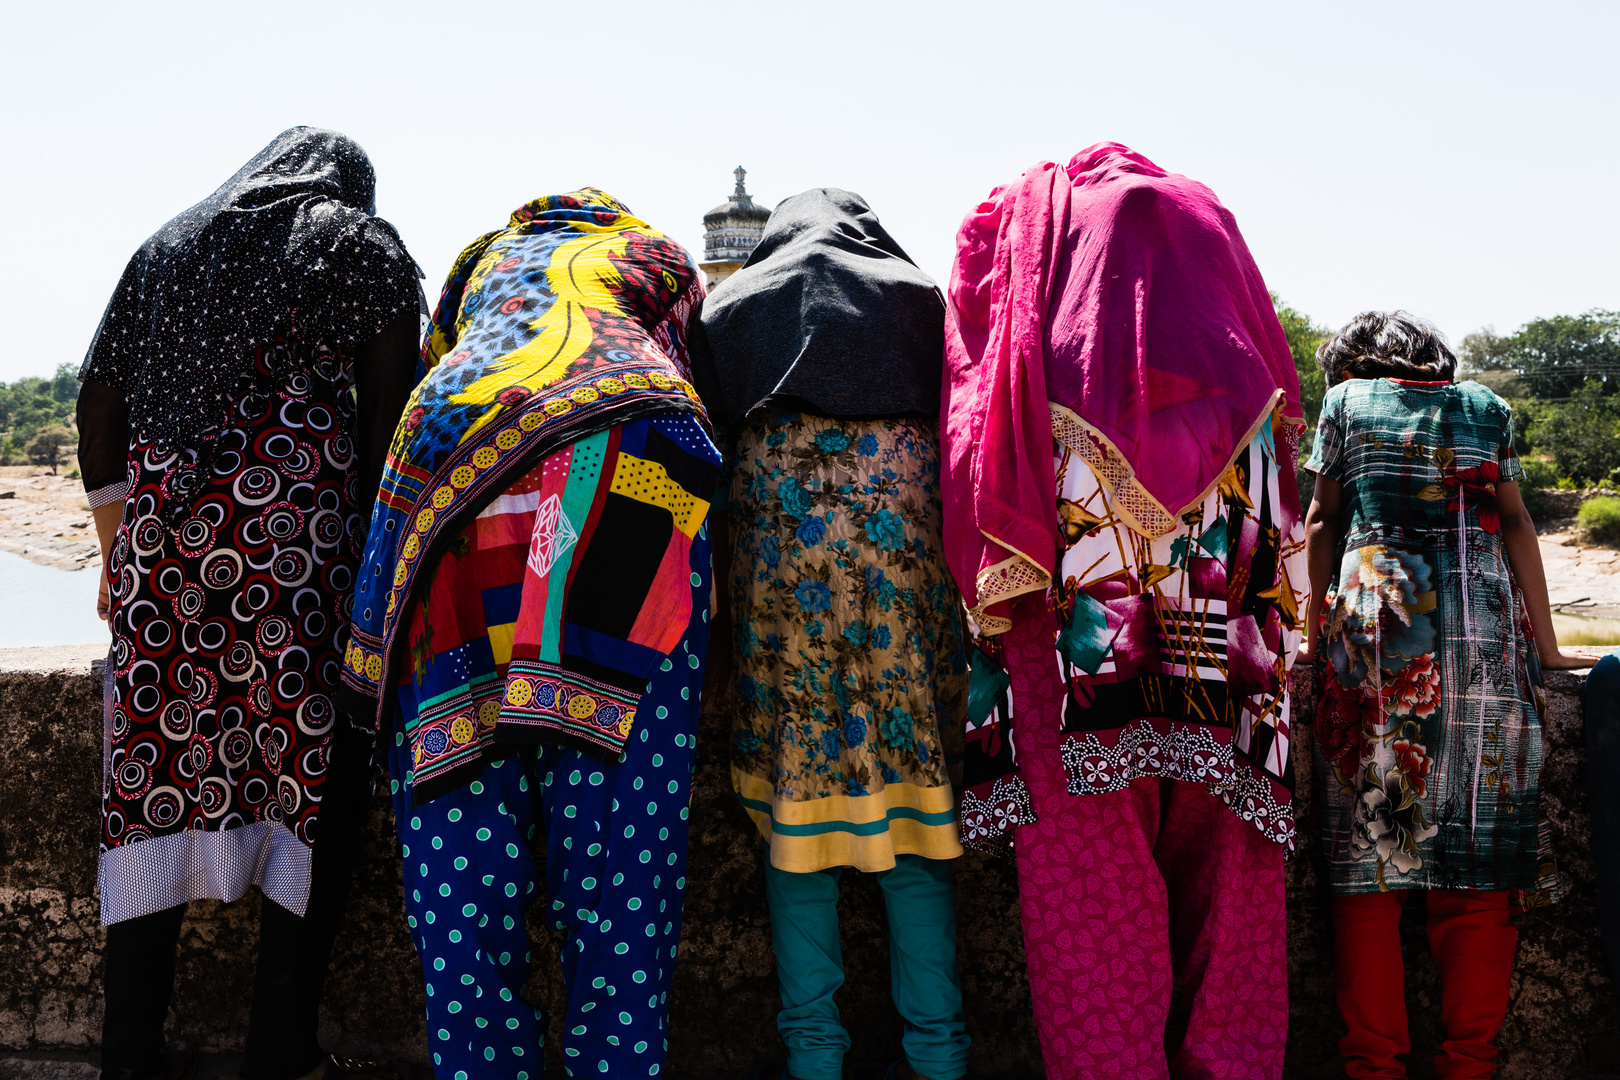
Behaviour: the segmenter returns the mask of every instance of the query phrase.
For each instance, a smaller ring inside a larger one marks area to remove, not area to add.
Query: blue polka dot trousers
[[[667,1049],[667,1004],[680,933],[697,711],[707,639],[707,583],[687,637],[652,679],[622,761],[615,765],[562,746],[527,747],[487,767],[479,780],[412,809],[407,782],[394,787],[394,804],[403,857],[407,916],[426,978],[428,1042],[439,1080],[540,1080],[547,1018],[522,1000],[533,960],[523,914],[541,901],[553,926],[568,935],[561,962],[568,1002],[562,1038],[567,1074],[576,1077],[652,1077],[661,1072]],[[408,776],[409,748],[397,718],[391,765],[395,778]],[[543,896],[530,846],[544,843],[546,876]]]

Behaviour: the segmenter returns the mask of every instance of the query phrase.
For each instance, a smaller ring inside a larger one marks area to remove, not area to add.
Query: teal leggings
[[[957,1080],[966,1074],[969,1039],[965,1032],[961,989],[956,964],[956,931],[951,862],[901,854],[894,869],[878,873],[889,918],[893,1002],[905,1023],[902,1046],[913,1071],[930,1080]],[[804,874],[772,868],[767,858],[766,874],[773,943],[783,1002],[777,1025],[788,1051],[787,1073],[801,1080],[839,1080],[850,1041],[833,998],[844,981],[837,912],[840,867]]]

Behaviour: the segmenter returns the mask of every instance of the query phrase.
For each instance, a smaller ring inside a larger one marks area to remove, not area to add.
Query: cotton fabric
[[[933,423],[912,419],[845,421],[767,406],[753,413],[736,437],[729,501],[732,611],[743,705],[732,734],[732,780],[739,799],[770,846],[770,862],[779,869],[806,873],[846,865],[867,871],[888,870],[901,853],[948,860],[961,852],[948,760],[959,751],[967,679],[958,597],[940,557],[937,440]]]
[[[532,958],[523,915],[543,897],[552,925],[570,935],[561,957],[568,995],[563,1050],[575,1075],[654,1076],[660,1072],[667,1047],[667,1006],[680,929],[692,768],[708,632],[709,540],[703,528],[688,552],[689,596],[681,638],[653,672],[641,705],[647,711],[616,761],[605,761],[556,740],[517,748],[488,763],[477,778],[424,802],[411,792],[415,762],[407,726],[423,705],[417,676],[438,664],[418,654],[397,688],[390,768],[404,864],[407,916],[427,981],[429,1045],[439,1077],[539,1077],[546,1017],[523,1000]],[[446,556],[430,581],[428,605],[469,592],[455,574],[454,554]],[[544,897],[531,841],[545,851]]]
[[[467,783],[514,743],[562,742],[609,761],[618,760],[638,723],[659,723],[638,708],[648,679],[684,635],[693,602],[691,552],[705,526],[719,456],[695,417],[679,414],[619,424],[560,449],[515,481],[450,541],[423,602],[414,606],[404,633],[412,662],[405,728],[410,747],[412,799],[420,804]]]
[[[772,212],[748,261],[705,300],[693,330],[694,379],[710,416],[718,426],[735,427],[755,408],[770,403],[842,419],[937,415],[944,302],[935,282],[913,264],[860,195],[837,188],[816,188],[782,201]]]
[[[239,379],[252,374],[258,352],[296,318],[307,340],[345,351],[368,341],[397,314],[419,306],[419,272],[391,225],[375,216],[375,174],[363,150],[345,135],[315,128],[296,127],[282,133],[206,199],[172,219],[140,247],[119,281],[80,371],[80,379],[122,389],[133,432],[165,454],[194,449],[202,435],[229,422]]]
[[[1322,779],[1323,839],[1335,893],[1421,888],[1540,891],[1530,903],[1546,903],[1559,893],[1558,877],[1542,844],[1538,778],[1544,754],[1538,705],[1540,675],[1529,623],[1499,532],[1495,484],[1522,478],[1508,405],[1479,383],[1425,384],[1355,379],[1331,388],[1324,402],[1316,446],[1307,468],[1344,485],[1339,569],[1323,609],[1324,692],[1316,723],[1317,768]]]
[[[957,1080],[966,1073],[970,1040],[965,1031],[961,988],[956,969],[956,925],[951,862],[901,854],[892,869],[877,873],[889,918],[892,999],[905,1024],[902,1043],[906,1059],[916,1073],[932,1080]],[[786,1073],[801,1080],[840,1080],[850,1041],[833,998],[844,978],[837,912],[840,866],[805,874],[782,870],[766,861],[766,876],[773,949],[777,957],[783,1005],[777,1027],[788,1049]]]
[[[311,863],[333,729],[361,525],[357,505],[352,362],[348,355],[306,339],[296,328],[253,349],[252,389],[235,400],[227,424],[213,435],[206,463],[200,451],[167,452],[138,434],[128,449],[125,511],[107,563],[112,638],[99,873],[102,921],[110,924],[202,898],[236,901],[253,885],[294,914],[303,914],[311,885]]]
[[[1496,1041],[1508,1006],[1516,940],[1508,892],[1430,890],[1425,893],[1430,947],[1440,974],[1443,1041],[1433,1063],[1439,1080],[1473,1080],[1495,1075]],[[1347,1076],[1355,1080],[1399,1080],[1407,1076],[1405,1057],[1410,1050],[1399,927],[1407,889],[1378,893],[1336,894],[1331,905],[1335,934],[1335,983],[1339,1007],[1348,1029],[1339,1046]]]
[[[941,416],[946,557],[983,634],[1003,633],[1010,627],[1010,602],[1051,584],[1060,539],[1051,512],[1053,481],[1049,440],[1055,436],[1099,474],[1123,522],[1149,539],[1167,534],[1201,501],[1277,406],[1288,421],[1301,418],[1297,374],[1268,292],[1232,216],[1206,186],[1162,169],[1126,146],[1102,142],[1076,155],[1065,168],[1045,161],[994,192],[962,222],[950,286]]]
[[[686,326],[703,293],[702,281],[685,248],[644,223],[604,191],[586,189],[532,200],[513,212],[506,228],[482,235],[463,251],[451,270],[424,342],[423,360],[428,372],[413,394],[388,456],[356,592],[354,631],[345,660],[344,683],[356,696],[355,709],[373,709],[381,723],[387,702],[380,688],[392,686],[400,669],[404,626],[422,587],[422,573],[465,526],[535,463],[581,438],[640,417],[703,412],[687,380]]]
[[[1015,850],[1031,993],[1047,1076],[1065,1079],[1203,1077],[1278,1079],[1281,1075],[1288,1017],[1283,849],[1234,815],[1201,785],[1143,776],[1118,791],[1079,798],[1070,795],[1058,745],[1061,687],[1050,675],[1049,637],[1031,623],[1014,627],[1005,641],[1012,687],[1020,708],[1014,719],[1036,821],[1018,828]],[[1191,1009],[1185,1038],[1167,1055],[1163,1036],[1176,981]]]
[[[1176,530],[1150,540],[1131,529],[1095,471],[1060,442],[1054,467],[1064,548],[1045,621],[1056,645],[1050,663],[1066,683],[1061,751],[1069,794],[1087,796],[1122,790],[1138,777],[1163,777],[1200,784],[1268,840],[1291,849],[1295,833],[1288,672],[1303,632],[1299,600],[1307,579],[1302,523],[1283,497],[1294,483],[1293,448],[1274,433],[1293,430],[1276,415],[1266,421],[1200,506],[1184,514]],[[1008,727],[1007,714],[1019,711],[1014,705],[971,720],[964,769],[962,816],[964,842],[991,850],[1011,840],[1013,826],[1031,821],[1017,737]],[[975,665],[994,663],[981,652]]]

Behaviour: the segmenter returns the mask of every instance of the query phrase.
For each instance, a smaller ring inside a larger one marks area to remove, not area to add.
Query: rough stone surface
[[[99,691],[85,656],[27,657],[0,654],[0,727],[9,737],[9,752],[0,759],[0,1019],[0,1048],[27,1053],[92,1048],[99,1039],[102,935],[94,891],[101,746]],[[732,701],[723,696],[705,708],[694,803],[687,912],[672,1004],[669,1076],[718,1077],[781,1055],[773,1018],[778,1005],[764,898],[761,843],[730,793],[724,756]],[[1500,1075],[1525,1080],[1577,1077],[1586,1034],[1613,1023],[1615,998],[1597,939],[1577,677],[1553,674],[1544,785],[1560,861],[1572,887],[1566,904],[1524,917]],[[336,1050],[385,1053],[425,1062],[422,978],[404,928],[399,861],[386,799],[379,795],[345,928],[339,939],[323,1019],[323,1039]],[[957,866],[959,937],[975,1078],[1038,1076],[1042,1069],[1030,1011],[1012,862],[969,854]],[[183,937],[170,1031],[215,1054],[240,1051],[257,940],[257,902],[192,904]],[[1331,938],[1321,871],[1309,817],[1289,878],[1291,1019],[1288,1076],[1330,1076],[1341,1028],[1332,1001]],[[848,977],[839,1002],[854,1039],[853,1061],[878,1062],[898,1054],[901,1023],[889,1002],[887,933],[881,893],[872,879],[851,872],[845,876],[841,914]],[[1423,933],[1421,901],[1413,901],[1403,930],[1414,1046],[1410,1074],[1427,1077],[1438,1034],[1438,985]],[[556,937],[536,921],[535,1001],[556,1006],[561,1000]],[[1301,790],[1308,791],[1307,706],[1296,713]],[[558,1068],[555,1020],[548,1065]],[[1297,701],[1309,706],[1309,688],[1298,682]]]

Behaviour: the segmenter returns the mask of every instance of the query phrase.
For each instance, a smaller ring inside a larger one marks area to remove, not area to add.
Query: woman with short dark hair
[[[237,900],[255,885],[263,892],[260,954],[242,1077],[284,1080],[365,1064],[325,1057],[315,1038],[322,983],[347,891],[357,833],[369,807],[372,739],[369,722],[352,727],[335,709],[356,561],[387,443],[414,380],[421,301],[418,272],[391,225],[375,216],[373,167],[358,145],[338,133],[301,126],[279,136],[209,197],[170,221],[136,252],[117,287],[81,371],[80,462],[106,565],[100,606],[112,629],[99,883],[103,923],[108,924],[103,1076],[133,1079],[185,1075],[185,1054],[164,1056],[163,1035],[185,905],[192,899]]]
[[[1340,1045],[1350,1077],[1402,1076],[1409,1044],[1398,927],[1407,892],[1426,889],[1429,937],[1441,978],[1444,1043],[1435,1065],[1440,1077],[1490,1077],[1507,1001],[1516,940],[1509,905],[1534,894],[1556,899],[1557,884],[1538,796],[1543,747],[1537,693],[1541,669],[1585,666],[1591,660],[1562,652],[1556,644],[1535,528],[1521,498],[1511,407],[1478,382],[1453,382],[1455,358],[1435,327],[1404,312],[1359,315],[1317,350],[1329,386],[1308,468],[1317,475],[1306,527],[1311,586],[1305,656],[1323,657],[1324,692],[1316,718],[1316,768],[1322,784],[1323,836],[1332,886],[1338,1004],[1349,1029]]]

